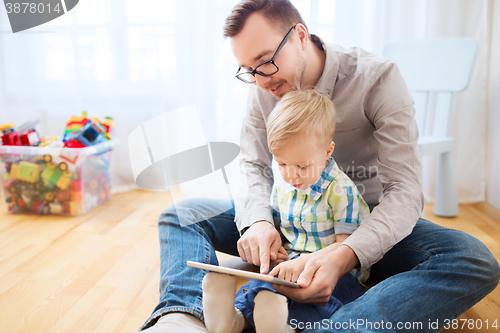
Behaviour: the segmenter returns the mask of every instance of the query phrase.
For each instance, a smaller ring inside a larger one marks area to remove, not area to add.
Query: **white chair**
[[[415,101],[416,118],[420,134],[419,145],[421,155],[440,154],[436,188],[434,214],[439,216],[452,217],[458,215],[458,206],[457,191],[453,160],[454,138],[448,136],[448,127],[453,93],[463,91],[468,87],[475,62],[477,51],[477,44],[475,40],[470,38],[444,38],[389,44],[384,48],[384,56],[393,59],[397,64]],[[433,108],[433,97],[437,93],[437,100]],[[426,129],[426,125],[431,125],[432,134]]]

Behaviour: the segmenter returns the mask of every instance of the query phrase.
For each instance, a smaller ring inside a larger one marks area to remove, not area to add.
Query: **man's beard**
[[[291,91],[296,91],[301,90],[305,74],[306,66],[306,62],[304,58],[302,58],[300,63],[299,65],[299,69],[296,73],[296,75],[292,78],[292,82],[291,87],[292,87]],[[284,92],[279,94],[276,96],[279,100],[280,99],[288,92]]]

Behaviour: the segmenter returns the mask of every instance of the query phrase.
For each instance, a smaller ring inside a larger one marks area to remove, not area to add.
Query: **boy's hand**
[[[291,288],[284,286],[273,284],[274,289],[296,301],[302,303],[308,303],[322,306],[326,305],[337,283],[339,278],[348,273],[350,270],[359,265],[359,261],[353,250],[346,246],[339,246],[337,250],[325,255],[316,255],[309,258],[298,282],[302,288],[298,289]]]
[[[304,269],[306,263],[309,258],[309,255],[302,255],[301,257],[288,261],[281,263],[272,269],[267,275],[273,276],[278,275],[278,277],[287,281],[296,282],[298,278]]]
[[[274,260],[278,259],[278,252],[281,246],[281,239],[279,233],[272,224],[266,221],[259,221],[252,224],[238,241],[237,246],[238,253],[243,261],[259,266],[261,274],[265,274],[268,272],[270,264],[270,259]]]
[[[279,251],[278,249],[277,259],[271,261],[270,267],[273,268],[285,261],[288,260],[288,255],[286,251],[283,246],[280,246]]]

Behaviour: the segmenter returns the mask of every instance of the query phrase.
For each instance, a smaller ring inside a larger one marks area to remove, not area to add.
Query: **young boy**
[[[271,198],[271,203],[276,217],[280,218],[282,234],[285,238],[285,245],[279,250],[283,254],[287,253],[290,259],[276,266],[267,274],[300,284],[300,274],[308,261],[315,256],[335,251],[340,245],[359,225],[364,218],[369,215],[369,209],[353,182],[339,169],[331,156],[336,144],[332,141],[335,131],[335,112],[333,104],[327,97],[313,90],[291,91],[283,97],[269,117],[267,129],[268,145],[283,179],[275,182]],[[368,277],[369,271],[354,270],[340,279],[326,307],[299,303],[275,292],[270,283],[254,280],[243,285],[234,298],[236,278],[228,275],[208,272],[203,281],[203,305],[206,327],[210,333],[238,333],[250,324],[256,327],[257,333],[272,332],[294,332],[294,328],[317,322],[330,317],[338,308],[362,295],[365,289],[362,285]]]

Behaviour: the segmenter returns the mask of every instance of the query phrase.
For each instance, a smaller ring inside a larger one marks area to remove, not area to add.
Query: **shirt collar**
[[[311,41],[317,46],[323,49],[326,55],[325,65],[323,71],[322,75],[316,84],[315,89],[329,98],[332,99],[334,87],[336,82],[339,69],[339,59],[337,54],[331,47],[326,44],[317,36],[312,34],[311,37]]]
[[[303,190],[295,188],[292,184],[287,184],[285,189],[285,193],[288,193],[294,191],[307,193],[306,194],[314,200],[318,200],[321,196],[325,190],[335,178],[339,172],[339,170],[332,156],[328,160],[329,163],[322,173],[318,180],[313,184],[308,187],[307,189]]]

